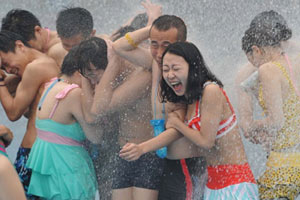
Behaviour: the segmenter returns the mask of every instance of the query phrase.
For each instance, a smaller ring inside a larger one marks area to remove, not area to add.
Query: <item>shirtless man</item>
[[[55,60],[58,66],[61,66],[63,59],[67,52],[63,48],[60,40],[58,36],[56,31],[52,31],[47,28],[42,28],[40,21],[30,12],[26,10],[16,9],[12,9],[14,10],[9,11],[6,16],[2,20],[2,25],[1,30],[5,30],[17,33],[23,37],[24,39],[31,47],[44,53]]]
[[[85,108],[94,114],[92,119],[102,121],[105,117],[115,113],[120,116],[120,121],[118,143],[114,145],[119,147],[130,141],[139,143],[152,138],[151,128],[148,122],[151,118],[150,97],[149,87],[151,83],[151,73],[145,70],[140,67],[135,69],[130,68],[116,55],[112,51],[102,39],[93,37],[89,40],[83,41],[78,47],[79,51],[78,56],[81,62],[77,64],[81,73],[84,77],[82,86],[84,93],[83,97],[85,103]],[[161,173],[161,160],[152,154],[148,154],[135,163],[129,163],[121,159],[116,154],[113,159],[117,159],[114,168],[112,189],[113,187],[112,199],[156,199],[159,180]],[[94,43],[94,40],[102,40],[106,47],[107,51],[103,51],[103,57],[96,58],[100,60],[107,59],[109,64],[104,71],[88,64],[84,58],[87,53],[83,47]],[[123,74],[124,78],[120,77],[119,74]],[[93,91],[93,85],[95,85],[95,89]]]
[[[18,120],[27,110],[29,107],[29,115],[26,132],[18,152],[15,164],[18,173],[25,190],[27,189],[30,179],[30,173],[25,166],[31,148],[36,138],[35,119],[36,109],[44,84],[52,78],[57,76],[59,72],[59,68],[54,60],[46,55],[32,48],[30,48],[28,43],[19,35],[15,33],[7,31],[1,31],[0,36],[0,55],[2,63],[2,68],[4,68],[7,73],[15,75],[22,78],[18,86],[14,98],[9,92],[5,84],[4,76],[0,72],[0,100],[8,118],[12,121]]]
[[[163,110],[163,104],[159,102],[158,93],[159,82],[161,77],[161,62],[162,54],[168,45],[177,41],[185,41],[187,32],[184,22],[178,17],[170,15],[163,15],[155,20],[152,25],[129,34],[129,36],[122,38],[114,43],[113,47],[116,52],[123,57],[136,64],[152,70],[152,96],[151,94],[153,116],[155,114],[157,115],[152,117],[155,119],[162,119],[164,115]],[[193,185],[203,189],[203,181],[201,177],[205,169],[205,162],[198,149],[193,143],[174,130],[167,133],[170,135],[160,142],[168,147],[168,149],[166,162],[163,177],[162,184],[159,191],[159,195],[158,199],[183,199],[188,195],[188,191],[183,191],[179,189],[183,187],[178,186],[178,182],[186,184],[185,179],[192,181]],[[119,154],[123,157],[126,156],[126,152],[136,151],[136,144],[126,144]],[[182,172],[185,166],[181,165],[182,161],[186,161],[188,169],[193,176],[199,178],[195,183],[190,177],[186,177]],[[136,45],[150,37],[151,42],[150,51],[142,48]],[[145,5],[147,13],[152,12],[148,4]],[[191,171],[194,167],[198,168],[197,174]],[[199,197],[203,191],[200,191]],[[174,108],[170,108],[170,110],[174,110]]]

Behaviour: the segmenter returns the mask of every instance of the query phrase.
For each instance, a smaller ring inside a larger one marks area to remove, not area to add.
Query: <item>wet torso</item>
[[[140,143],[150,139],[154,136],[153,135],[152,130],[150,125],[150,121],[152,117],[151,113],[151,109],[150,90],[151,84],[150,81],[148,86],[144,88],[146,96],[145,95],[130,105],[127,105],[119,111],[118,110],[120,123],[119,124],[119,145],[123,146],[128,142],[136,143]],[[125,74],[123,78],[125,82],[125,80],[129,78],[138,74],[140,69],[138,69]],[[129,66],[130,69],[134,66]]]

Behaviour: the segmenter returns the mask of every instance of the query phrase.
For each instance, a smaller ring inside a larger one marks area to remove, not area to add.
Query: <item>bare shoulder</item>
[[[26,66],[26,70],[24,71],[30,71],[30,73],[40,73],[41,76],[49,76],[53,77],[57,75],[59,72],[59,68],[55,60],[51,58],[48,56],[44,55],[30,63]]]
[[[265,75],[272,77],[273,76],[276,74],[277,74],[281,73],[281,71],[279,67],[274,63],[273,62],[269,62],[267,63],[266,63],[260,66],[258,70],[260,76]],[[273,74],[274,72],[275,74]]]
[[[0,169],[0,176],[6,174],[8,169],[10,169],[12,164],[11,163],[8,158],[2,155],[0,155],[0,164],[1,162]]]
[[[48,50],[48,54],[52,59],[54,56],[54,59],[59,56],[60,57],[64,57],[67,53],[67,52],[63,47],[61,42],[57,43],[50,47],[50,49]]]
[[[72,108],[79,107],[77,106],[82,103],[81,102],[82,89],[78,87],[76,88],[74,88],[70,91],[69,91],[67,95],[64,99],[64,100],[68,106],[69,104],[71,109]]]
[[[202,102],[210,103],[214,103],[219,102],[223,99],[221,98],[223,95],[219,85],[215,84],[211,83],[213,84],[209,84],[204,87],[202,98]]]
[[[74,99],[75,98],[80,99],[82,93],[82,89],[79,87],[75,88],[74,88],[68,93],[67,98],[70,98]]]

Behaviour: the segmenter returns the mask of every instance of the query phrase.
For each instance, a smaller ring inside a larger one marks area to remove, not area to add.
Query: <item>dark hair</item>
[[[292,37],[292,30],[288,26],[286,20],[281,15],[271,9],[270,11],[266,11],[259,14],[252,20],[250,24],[250,28],[246,30],[244,35],[242,39],[242,49],[247,53],[251,51],[254,45],[259,47],[270,46],[274,46],[278,45],[279,46],[281,41],[286,41]]]
[[[181,57],[185,59],[189,66],[186,94],[182,96],[177,96],[173,90],[169,86],[163,78],[161,79],[160,84],[161,89],[160,94],[163,102],[169,101],[175,103],[184,103],[191,104],[202,96],[204,88],[203,87],[205,82],[209,81],[216,82],[220,87],[224,87],[223,86],[222,82],[218,79],[216,77],[209,69],[206,64],[198,48],[193,44],[189,42],[178,42],[171,44],[167,47],[162,56],[162,64],[163,62],[164,56],[168,53],[176,55]]]
[[[93,18],[90,12],[87,10],[83,8],[79,7],[76,7],[72,8],[67,8],[59,12],[56,22],[56,27],[58,35],[63,38],[69,38],[74,36],[80,34],[85,38],[89,37],[93,30]]]
[[[61,69],[61,74],[67,75],[68,76],[72,76],[77,70],[78,72],[77,62],[76,64],[77,58],[76,59],[77,55],[78,46],[76,46],[72,48],[64,58]]]
[[[134,30],[137,30],[142,28],[146,26],[148,22],[148,17],[146,13],[142,13],[137,15],[136,15],[132,21],[130,25]]]
[[[151,30],[154,26],[157,30],[162,31],[166,31],[172,28],[176,28],[178,32],[177,33],[177,40],[180,41],[186,41],[187,35],[187,29],[185,24],[183,20],[180,18],[176,16],[172,15],[163,15],[159,17],[152,23]]]
[[[16,9],[12,9],[14,10],[9,11],[6,15],[2,20],[2,23],[1,30],[4,30],[14,32],[20,34],[24,39],[27,42],[33,39],[35,39],[35,26],[40,26],[41,28],[41,24],[37,17],[30,12],[26,10]]]
[[[135,31],[135,29],[133,27],[129,26],[125,26],[120,28],[112,35],[116,37],[113,38],[113,41],[115,41],[124,36],[125,36],[126,33]]]
[[[94,65],[96,69],[101,69],[105,70],[108,63],[107,54],[107,46],[106,41],[102,39],[97,37],[93,37],[89,39],[81,42],[78,46],[77,51],[76,49],[77,65],[78,69],[81,74],[84,75],[86,71],[90,70],[90,62]]]
[[[15,42],[18,40],[20,40],[25,46],[30,47],[30,45],[26,42],[22,36],[16,33],[8,31],[1,31],[0,34],[0,51],[5,52],[3,53],[13,52],[14,54],[16,45]]]
[[[132,21],[131,24],[120,28],[114,33],[114,36],[118,35],[112,40],[114,41],[124,36],[126,33],[135,31],[136,30],[140,29],[146,26],[148,21],[148,17],[146,13],[143,13],[136,15]]]

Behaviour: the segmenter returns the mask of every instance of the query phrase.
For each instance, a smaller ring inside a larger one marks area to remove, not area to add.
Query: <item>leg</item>
[[[163,170],[163,160],[157,157],[155,154],[151,153],[147,153],[137,160],[135,167],[133,194],[133,199],[136,200],[142,199],[149,200],[157,200],[158,196],[158,191],[160,183]]]
[[[133,190],[131,186],[130,188],[116,189],[115,188],[112,192],[112,200],[133,200],[132,193],[134,192],[132,192]],[[143,197],[141,198],[139,199],[146,199]]]
[[[158,191],[156,190],[147,189],[143,188],[133,187],[132,193],[133,195],[133,199],[131,200],[139,200],[143,199],[144,200],[157,200],[158,196]]]

